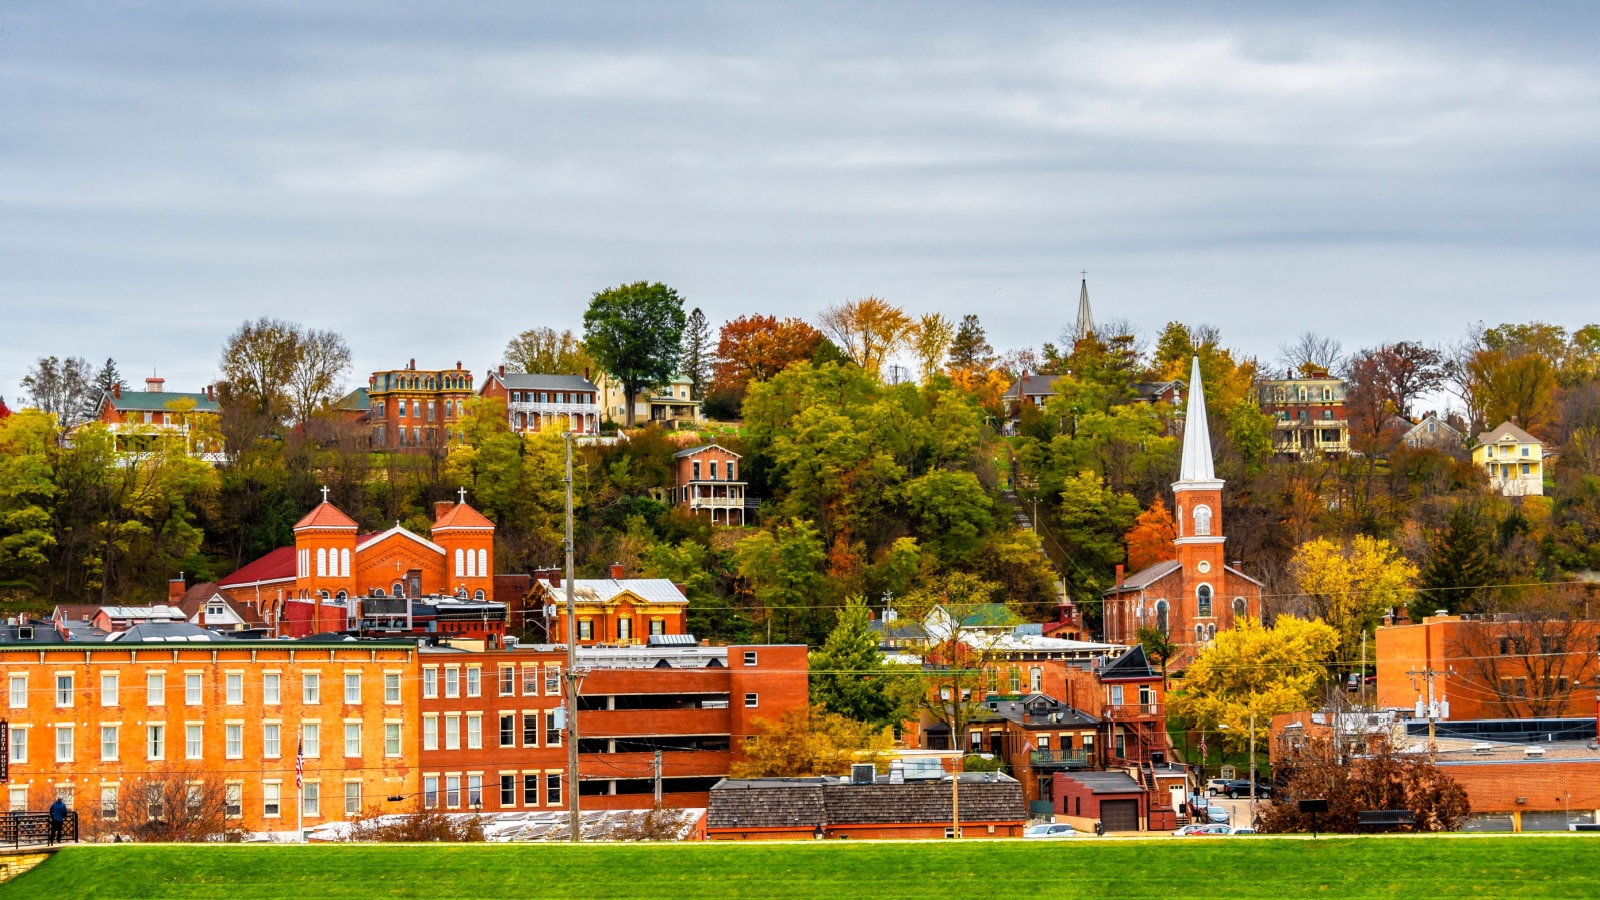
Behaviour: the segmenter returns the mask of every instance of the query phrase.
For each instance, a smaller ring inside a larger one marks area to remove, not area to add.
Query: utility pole
[[[570,842],[581,842],[581,824],[579,776],[578,682],[576,641],[577,635],[573,581],[574,573],[573,490],[572,458],[573,448],[573,435],[570,430],[564,433],[565,445],[565,488],[566,498],[565,538],[566,640],[567,644],[566,693],[566,717],[568,748],[570,831]]]
[[[1361,645],[1361,666],[1359,676],[1359,696],[1361,708],[1365,709],[1366,705],[1365,694],[1366,696],[1366,675],[1365,671],[1366,659],[1367,636],[1365,631],[1363,631]]]
[[[1449,670],[1435,670],[1430,665],[1422,670],[1411,670],[1406,673],[1411,677],[1414,690],[1417,676],[1425,677],[1427,690],[1426,713],[1429,731],[1429,751],[1430,763],[1436,759],[1436,726],[1443,704],[1436,698],[1435,687],[1435,680],[1449,677],[1453,672]],[[1421,701],[1419,700],[1417,713],[1422,713]]]
[[[952,731],[953,745],[958,748],[952,761],[952,839],[959,839],[961,835],[959,812],[959,777],[964,757],[964,750],[960,748],[960,741],[965,740],[964,734],[959,740]]]
[[[654,783],[654,803],[658,808],[663,802],[663,752],[658,748],[654,753],[653,765]]]

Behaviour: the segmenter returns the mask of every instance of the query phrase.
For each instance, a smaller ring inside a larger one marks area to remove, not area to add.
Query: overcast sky
[[[1330,12],[1284,11],[1289,4],[1046,4],[448,3],[406,8],[401,2],[37,3],[0,2],[0,391],[15,402],[18,380],[38,355],[114,356],[135,386],[153,368],[187,391],[212,380],[223,338],[243,320],[266,314],[344,333],[356,354],[355,385],[374,367],[493,365],[509,336],[534,325],[577,328],[592,292],[627,280],[666,280],[716,322],[752,311],[811,318],[824,304],[875,293],[916,312],[978,313],[998,350],[1053,339],[1072,317],[1083,268],[1098,317],[1127,317],[1152,334],[1170,319],[1217,324],[1228,343],[1269,359],[1296,332],[1314,328],[1355,346],[1400,339],[1445,342],[1472,322],[1539,319],[1570,325],[1599,318],[1600,14],[1589,4],[1382,4]]]

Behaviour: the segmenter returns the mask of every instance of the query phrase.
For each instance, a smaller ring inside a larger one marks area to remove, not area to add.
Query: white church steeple
[[[1197,354],[1193,359],[1185,424],[1179,483],[1216,482],[1207,413],[1199,359]]]

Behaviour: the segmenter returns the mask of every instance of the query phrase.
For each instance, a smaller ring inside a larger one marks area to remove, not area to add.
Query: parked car
[[[1176,829],[1173,833],[1174,836],[1185,836],[1199,831],[1210,826],[1203,824],[1189,824]]]
[[[1251,793],[1251,783],[1249,779],[1239,779],[1226,783],[1220,792],[1224,794],[1230,799],[1247,798]],[[1270,798],[1272,794],[1272,785],[1257,781],[1255,785],[1255,797],[1260,798]]]
[[[1228,833],[1231,835],[1253,835],[1257,833],[1255,829],[1251,827],[1231,827]]]
[[[1205,794],[1215,795],[1224,791],[1229,779],[1218,777],[1213,777],[1207,781],[1204,787]]]
[[[1023,836],[1028,839],[1054,839],[1075,837],[1077,833],[1072,825],[1064,823],[1045,823],[1027,827]]]
[[[1229,826],[1222,824],[1214,824],[1210,825],[1201,826],[1196,830],[1188,832],[1185,836],[1226,836],[1230,834],[1231,830]]]
[[[1209,823],[1226,825],[1230,823],[1231,819],[1230,815],[1227,809],[1218,805],[1212,805],[1205,808],[1205,815]]]

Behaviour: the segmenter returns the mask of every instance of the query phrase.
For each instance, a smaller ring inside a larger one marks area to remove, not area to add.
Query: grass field
[[[1600,837],[1572,835],[1301,839],[1249,838],[1035,842],[1015,841],[645,845],[523,845],[239,846],[123,845],[70,848],[0,890],[0,898],[70,898],[346,898],[350,897],[553,898],[766,898],[861,897],[883,900],[1034,898],[1330,898],[1600,897]]]

